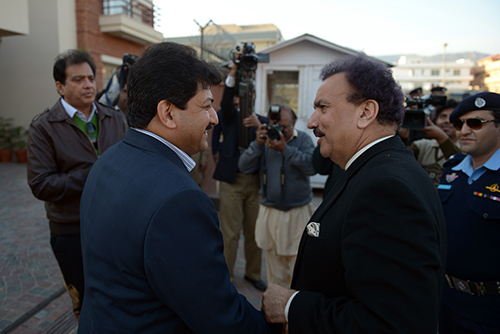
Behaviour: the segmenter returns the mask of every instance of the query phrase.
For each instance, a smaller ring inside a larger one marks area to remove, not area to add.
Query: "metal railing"
[[[112,15],[121,14],[130,17],[151,27],[156,28],[160,26],[159,8],[151,3],[150,6],[147,6],[145,1],[131,0],[103,0],[103,15]]]

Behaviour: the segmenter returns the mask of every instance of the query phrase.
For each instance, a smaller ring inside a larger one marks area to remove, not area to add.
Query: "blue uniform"
[[[443,304],[454,312],[467,319],[494,329],[500,329],[500,285],[496,282],[500,281],[500,151],[498,149],[485,164],[475,170],[472,167],[471,157],[461,154],[454,155],[446,164],[438,189],[447,225],[448,237],[448,250],[446,270],[448,283],[444,286],[443,297]],[[485,290],[480,287],[481,282],[485,283]],[[483,296],[482,291],[487,291]]]

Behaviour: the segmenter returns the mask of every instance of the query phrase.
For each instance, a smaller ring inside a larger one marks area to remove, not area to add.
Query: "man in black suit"
[[[314,104],[315,108],[308,125],[319,139],[322,155],[329,157],[346,171],[311,218],[302,237],[290,290],[271,284],[264,294],[263,307],[267,320],[273,322],[288,322],[289,333],[436,333],[444,275],[446,231],[441,205],[433,184],[414,158],[412,151],[406,149],[399,137],[395,135],[404,117],[403,94],[386,66],[363,55],[345,58],[327,65],[320,74],[323,82],[318,91]]]

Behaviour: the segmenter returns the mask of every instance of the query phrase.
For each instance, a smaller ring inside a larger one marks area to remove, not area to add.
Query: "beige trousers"
[[[220,206],[219,215],[224,244],[224,254],[231,278],[233,277],[234,267],[236,260],[239,238],[243,229],[244,243],[244,250],[246,262],[246,274],[249,278],[260,281],[261,277],[262,251],[255,242],[255,223],[258,215],[260,196],[258,192],[260,187],[260,182],[258,174],[246,174],[238,173],[234,185],[221,181],[219,186]]]

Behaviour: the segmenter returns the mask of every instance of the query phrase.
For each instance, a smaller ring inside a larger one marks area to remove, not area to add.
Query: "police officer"
[[[458,333],[500,333],[500,185],[500,94],[486,92],[469,97],[461,102],[450,116],[450,120],[456,129],[463,153],[453,156],[445,164],[445,169],[438,188],[446,220],[448,233],[448,254],[446,268],[446,283],[444,288],[439,330],[439,334]]]

